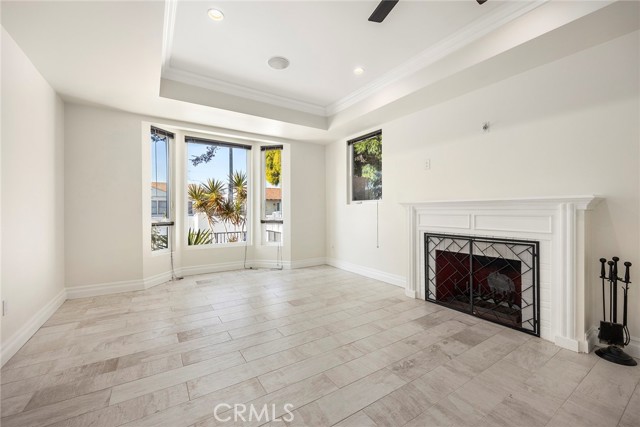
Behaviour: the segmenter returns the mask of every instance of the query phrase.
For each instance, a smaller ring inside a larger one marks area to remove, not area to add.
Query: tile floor
[[[67,301],[3,368],[1,377],[2,427],[225,426],[389,426],[640,426],[640,368],[621,367],[601,360],[596,356],[572,353],[543,340],[425,302],[406,298],[403,289],[329,267],[319,267],[289,271],[255,270],[196,276],[143,291]],[[246,413],[229,409],[226,405],[245,404]]]

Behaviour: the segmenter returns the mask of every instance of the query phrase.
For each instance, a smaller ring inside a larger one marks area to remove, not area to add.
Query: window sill
[[[203,250],[212,249],[235,248],[244,248],[246,244],[246,246],[252,246],[251,241],[247,242],[241,242],[233,243],[217,244],[195,245],[189,245],[185,244],[182,249],[189,250]]]
[[[379,200],[371,200],[353,201],[349,201],[348,204],[351,205],[371,204],[374,204],[382,202],[382,199],[377,199]]]

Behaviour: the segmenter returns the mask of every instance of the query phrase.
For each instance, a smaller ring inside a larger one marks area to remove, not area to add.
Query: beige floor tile
[[[197,276],[145,290],[65,302],[27,344],[1,369],[2,426],[105,427],[150,427],[259,426],[286,426],[284,404],[293,403],[293,425],[359,427],[405,426],[418,427],[454,425],[480,427],[546,425],[579,427],[593,425],[635,427],[638,423],[640,370],[614,365],[594,356],[574,353],[537,338],[441,306],[406,298],[403,289],[329,267],[323,266],[304,269],[276,271],[266,270],[236,271]],[[214,407],[222,403],[276,406],[268,420],[219,424],[214,417]]]
[[[163,411],[171,407],[188,401],[189,399],[185,383],[151,393],[114,405],[90,412],[62,421],[49,427],[116,427],[139,419],[152,414]]]
[[[135,398],[151,392],[189,381],[199,377],[230,368],[235,366],[245,364],[244,360],[239,352],[234,352],[212,359],[168,371],[148,377],[126,383],[113,387],[110,402],[111,405]]]
[[[294,420],[287,424],[295,426],[302,425],[332,425],[348,417],[405,384],[405,381],[387,370],[380,370],[366,377],[317,400],[293,412]]]
[[[28,427],[45,426],[69,418],[107,406],[110,394],[110,390],[103,390],[95,393],[88,394],[64,401],[51,405],[45,406],[29,411],[18,413],[14,415],[2,418],[2,427]]]
[[[254,378],[246,381],[240,382],[231,386],[203,396],[191,400],[171,407],[166,410],[154,413],[132,422],[125,425],[128,427],[174,427],[189,426],[209,418],[215,415],[217,406],[220,405],[217,410],[221,414],[227,405],[242,404],[265,394],[265,392],[258,381]]]
[[[363,354],[353,346],[348,345],[326,353],[287,366],[273,371],[258,377],[265,390],[271,392],[315,375],[359,357]]]
[[[635,390],[626,407],[622,417],[619,424],[620,427],[636,427],[640,425],[640,385],[637,385]]]
[[[363,411],[372,420],[379,426],[386,426],[393,427],[402,426],[432,406],[427,396],[413,383],[408,383],[366,407]]]
[[[338,423],[333,426],[337,427],[381,427],[376,423],[362,411],[359,411],[354,414]]]

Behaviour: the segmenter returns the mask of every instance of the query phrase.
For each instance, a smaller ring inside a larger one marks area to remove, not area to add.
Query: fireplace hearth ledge
[[[423,234],[429,232],[462,235],[532,240],[540,242],[540,282],[541,304],[540,325],[541,337],[550,341],[563,348],[578,352],[590,352],[594,340],[589,341],[585,319],[589,308],[585,291],[585,272],[587,256],[594,258],[588,252],[588,212],[604,199],[593,195],[577,196],[494,199],[425,201],[400,203],[406,208],[409,251],[409,263],[404,294],[412,298],[425,299],[425,284]]]

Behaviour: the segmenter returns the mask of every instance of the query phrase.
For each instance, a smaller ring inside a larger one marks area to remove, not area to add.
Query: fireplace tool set
[[[638,363],[620,348],[629,344],[630,340],[630,335],[627,326],[628,293],[630,281],[630,277],[629,270],[632,264],[629,262],[624,262],[625,269],[624,278],[618,277],[618,267],[619,257],[613,257],[611,261],[607,261],[604,257],[600,259],[601,267],[600,279],[602,280],[603,318],[600,324],[598,337],[600,341],[608,344],[608,347],[596,350],[596,354],[604,359],[617,364],[629,366],[634,366]],[[622,324],[618,323],[618,287],[620,283],[623,294],[623,305]],[[607,322],[606,309],[606,285],[608,281],[609,291],[609,317]],[[605,270],[608,264],[608,276]]]

